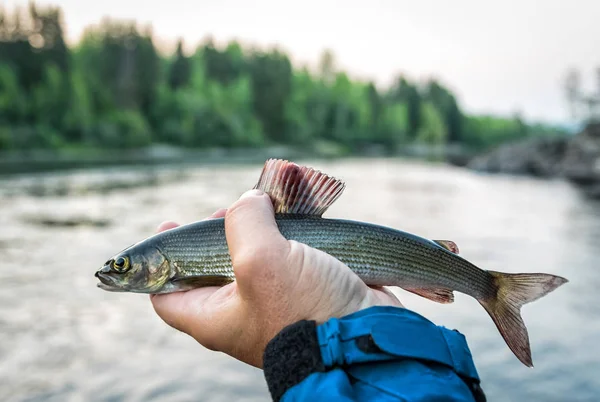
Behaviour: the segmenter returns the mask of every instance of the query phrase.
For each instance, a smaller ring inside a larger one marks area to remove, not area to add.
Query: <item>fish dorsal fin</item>
[[[287,160],[275,159],[268,159],[265,164],[258,182],[254,188],[262,190],[270,196],[274,206],[275,214],[298,214],[320,216],[337,200],[346,186],[342,181],[312,168],[301,166]]]
[[[444,248],[453,253],[458,254],[459,254],[459,249],[457,245],[453,241],[445,240],[433,240],[434,242]]]

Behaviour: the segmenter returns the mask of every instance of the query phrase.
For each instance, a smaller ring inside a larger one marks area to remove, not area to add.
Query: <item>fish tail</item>
[[[542,297],[554,290],[563,284],[569,282],[565,278],[548,274],[512,274],[488,271],[493,276],[497,291],[496,297],[479,301],[491,317],[508,346],[520,361],[528,367],[533,367],[528,332],[520,313],[521,307]]]

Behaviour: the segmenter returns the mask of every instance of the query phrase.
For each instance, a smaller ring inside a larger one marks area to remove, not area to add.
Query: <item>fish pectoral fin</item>
[[[234,281],[230,278],[225,276],[209,275],[197,275],[199,276],[176,277],[169,281],[170,285],[175,289],[180,290],[186,290],[203,287],[214,286],[223,286]]]
[[[423,297],[436,302],[444,304],[454,303],[454,296],[453,291],[449,289],[439,288],[403,288],[405,290]]]
[[[455,254],[459,254],[459,249],[456,243],[452,241],[448,240],[433,240],[433,242],[434,242],[440,246]]]
[[[316,216],[322,216],[327,209],[334,203],[343,192],[345,185],[342,181],[314,169],[296,164],[287,160],[269,159],[265,163],[258,182],[254,188],[262,190],[270,196],[276,214],[296,214]]]

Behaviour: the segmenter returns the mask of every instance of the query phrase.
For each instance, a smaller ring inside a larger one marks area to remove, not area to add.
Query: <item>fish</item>
[[[438,303],[447,304],[454,302],[454,292],[459,292],[475,298],[490,316],[510,350],[526,367],[533,367],[529,335],[520,313],[521,307],[546,295],[567,282],[565,277],[544,273],[507,273],[481,269],[460,255],[458,246],[451,240],[432,240],[390,227],[354,220],[323,218],[324,213],[342,195],[346,184],[341,180],[315,169],[282,159],[269,159],[265,163],[255,188],[263,191],[270,196],[279,230],[286,239],[299,242],[327,253],[344,263],[369,286],[395,286]],[[99,281],[98,286],[105,291],[160,294],[184,291],[205,286],[223,286],[236,280],[225,236],[224,218],[214,218],[191,223],[155,234],[121,251],[108,260],[95,274]]]

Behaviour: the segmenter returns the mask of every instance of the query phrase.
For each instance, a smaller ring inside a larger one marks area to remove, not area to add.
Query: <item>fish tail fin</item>
[[[569,281],[564,278],[548,274],[512,274],[488,271],[493,276],[497,291],[496,297],[479,301],[491,317],[508,346],[520,361],[528,367],[533,367],[528,332],[520,313],[521,307],[542,297]]]

